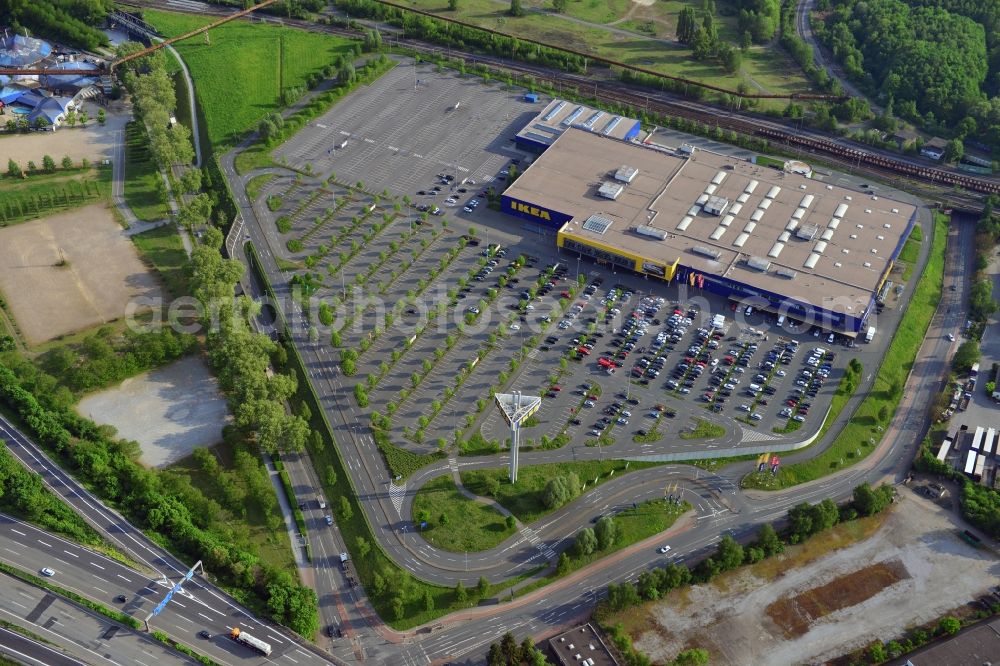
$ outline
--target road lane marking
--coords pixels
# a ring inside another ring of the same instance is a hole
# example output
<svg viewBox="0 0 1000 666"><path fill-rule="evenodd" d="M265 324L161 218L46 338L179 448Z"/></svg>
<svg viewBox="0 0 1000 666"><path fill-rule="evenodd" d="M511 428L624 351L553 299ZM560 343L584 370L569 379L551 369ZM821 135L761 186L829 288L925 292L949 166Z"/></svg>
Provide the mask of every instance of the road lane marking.
<svg viewBox="0 0 1000 666"><path fill-rule="evenodd" d="M211 618L208 616L200 612L198 612L198 615L206 619L206 620L213 621L213 618Z"/></svg>
<svg viewBox="0 0 1000 666"><path fill-rule="evenodd" d="M40 540L37 540L39 544L43 545L43 546L51 548L52 547L51 544L49 544L39 539Z"/></svg>
<svg viewBox="0 0 1000 666"><path fill-rule="evenodd" d="M96 586L92 586L95 587L93 588L104 594L107 594L107 591L100 588Z"/></svg>
<svg viewBox="0 0 1000 666"><path fill-rule="evenodd" d="M12 528L11 527L10 531L21 536L26 536L26 534L16 529Z"/></svg>
<svg viewBox="0 0 1000 666"><path fill-rule="evenodd" d="M126 581L127 582L131 583L132 581L124 576L120 574L117 574L118 577Z"/></svg>
<svg viewBox="0 0 1000 666"><path fill-rule="evenodd" d="M64 549L63 552L67 554L68 555L72 556L75 558L79 558L79 555L76 554Z"/></svg>
<svg viewBox="0 0 1000 666"><path fill-rule="evenodd" d="M4 547L4 550L15 555L20 555L19 551L16 551L6 547Z"/></svg>
<svg viewBox="0 0 1000 666"><path fill-rule="evenodd" d="M94 562L90 562L91 565L99 569L103 570L106 568L102 566L97 564Z"/></svg>

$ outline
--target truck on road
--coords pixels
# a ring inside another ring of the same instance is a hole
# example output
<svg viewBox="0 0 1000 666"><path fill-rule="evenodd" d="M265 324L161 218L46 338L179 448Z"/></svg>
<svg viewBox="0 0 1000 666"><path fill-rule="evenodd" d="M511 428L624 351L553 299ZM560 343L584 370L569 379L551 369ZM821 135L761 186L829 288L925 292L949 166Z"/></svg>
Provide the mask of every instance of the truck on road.
<svg viewBox="0 0 1000 666"><path fill-rule="evenodd" d="M235 641L253 649L259 652L265 656L270 656L272 652L271 646L267 643L243 631L236 626L231 629L230 637Z"/></svg>

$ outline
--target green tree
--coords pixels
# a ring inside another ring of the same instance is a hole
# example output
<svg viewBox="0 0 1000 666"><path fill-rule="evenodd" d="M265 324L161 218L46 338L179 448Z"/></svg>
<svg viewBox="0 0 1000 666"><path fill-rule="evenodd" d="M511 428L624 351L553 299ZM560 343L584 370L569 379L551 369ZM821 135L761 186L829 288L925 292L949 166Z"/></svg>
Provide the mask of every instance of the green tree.
<svg viewBox="0 0 1000 666"><path fill-rule="evenodd" d="M63 169L72 169L73 165L72 159L67 155L61 159L61 165Z"/></svg>
<svg viewBox="0 0 1000 666"><path fill-rule="evenodd" d="M743 563L744 557L744 549L733 537L727 534L722 537L717 550L717 558L723 570L728 570L735 569Z"/></svg>
<svg viewBox="0 0 1000 666"><path fill-rule="evenodd" d="M568 4L568 0L553 0L553 9L558 13L564 13L566 9Z"/></svg>
<svg viewBox="0 0 1000 666"><path fill-rule="evenodd" d="M350 502L347 497L342 495L339 500L340 504L340 519L345 522L350 521L353 516L353 510Z"/></svg>
<svg viewBox="0 0 1000 666"><path fill-rule="evenodd" d="M583 556L591 555L597 547L598 543L594 530L588 527L578 532L575 542L575 549L578 555Z"/></svg>
<svg viewBox="0 0 1000 666"><path fill-rule="evenodd" d="M511 0L510 7L508 12L510 16L517 17L524 16L525 12L521 0Z"/></svg>
<svg viewBox="0 0 1000 666"><path fill-rule="evenodd" d="M480 599L485 598L489 591L489 583L487 579L483 576L481 576L478 581L476 590L477 594Z"/></svg>
<svg viewBox="0 0 1000 666"><path fill-rule="evenodd" d="M405 612L404 600L398 595L392 599L391 604L393 616L397 621L403 619Z"/></svg>
<svg viewBox="0 0 1000 666"><path fill-rule="evenodd" d="M54 159L49 155L43 155L43 171L46 173L54 173L56 169L56 164Z"/></svg>
<svg viewBox="0 0 1000 666"><path fill-rule="evenodd" d="M945 616L939 620L938 627L938 633L946 635L954 635L961 630L961 622L953 616Z"/></svg>
<svg viewBox="0 0 1000 666"><path fill-rule="evenodd" d="M978 343L972 340L969 340L962 343L957 350L952 362L954 368L961 372L965 372L969 371L972 365L980 360L981 354Z"/></svg>
<svg viewBox="0 0 1000 666"><path fill-rule="evenodd" d="M97 117L98 123L102 125L105 123L106 119L106 114L104 109L102 108L101 107L98 111L98 115Z"/></svg>
<svg viewBox="0 0 1000 666"><path fill-rule="evenodd" d="M459 4L458 0L448 0L448 6L449 10L454 11L458 9Z"/></svg>
<svg viewBox="0 0 1000 666"><path fill-rule="evenodd" d="M710 655L707 650L700 648L694 648L680 652L670 664L673 666L700 666L708 663L710 659Z"/></svg>
<svg viewBox="0 0 1000 666"><path fill-rule="evenodd" d="M683 7L678 14L678 19L676 33L677 40L683 44L688 44L693 41L695 32L697 28L697 22L694 8L688 5Z"/></svg>
<svg viewBox="0 0 1000 666"><path fill-rule="evenodd" d="M468 595L466 590L464 586L460 580L455 587L454 591L455 599L460 603L465 603L467 599Z"/></svg>
<svg viewBox="0 0 1000 666"><path fill-rule="evenodd" d="M435 607L434 599L432 594L430 590L425 590L423 599L424 603L424 610L428 612L432 612Z"/></svg>
<svg viewBox="0 0 1000 666"><path fill-rule="evenodd" d="M964 145L962 141L956 138L949 141L946 146L942 158L945 162L952 163L956 163L961 160L964 155Z"/></svg>
<svg viewBox="0 0 1000 666"><path fill-rule="evenodd" d="M18 163L12 159L9 159L7 172L8 176L15 178L22 178L23 174L22 170Z"/></svg>
<svg viewBox="0 0 1000 666"><path fill-rule="evenodd" d="M617 534L617 527L612 517L608 516L604 516L600 518L595 526L594 531L597 541L598 549L605 550L609 548L614 544Z"/></svg>
<svg viewBox="0 0 1000 666"><path fill-rule="evenodd" d="M770 523L764 523L759 530L756 543L769 557L784 551L784 546L773 527Z"/></svg>

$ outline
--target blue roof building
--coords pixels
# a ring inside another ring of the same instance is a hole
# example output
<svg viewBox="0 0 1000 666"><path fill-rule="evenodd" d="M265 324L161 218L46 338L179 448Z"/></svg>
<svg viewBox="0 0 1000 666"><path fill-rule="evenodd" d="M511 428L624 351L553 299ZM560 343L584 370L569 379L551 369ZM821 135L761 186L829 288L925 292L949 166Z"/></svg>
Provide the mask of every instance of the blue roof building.
<svg viewBox="0 0 1000 666"><path fill-rule="evenodd" d="M17 34L12 35L6 34L0 38L0 67L24 67L32 65L51 55L53 47L45 41Z"/></svg>

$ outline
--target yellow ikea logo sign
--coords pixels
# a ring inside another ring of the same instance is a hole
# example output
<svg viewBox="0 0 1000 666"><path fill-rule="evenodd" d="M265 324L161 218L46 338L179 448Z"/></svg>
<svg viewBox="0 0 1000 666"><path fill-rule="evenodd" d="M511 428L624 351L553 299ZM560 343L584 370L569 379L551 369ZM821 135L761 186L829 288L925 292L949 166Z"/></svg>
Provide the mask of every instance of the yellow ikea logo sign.
<svg viewBox="0 0 1000 666"><path fill-rule="evenodd" d="M517 212L526 213L534 217L550 221L551 219L548 211L522 203L511 200L510 203L511 208Z"/></svg>

